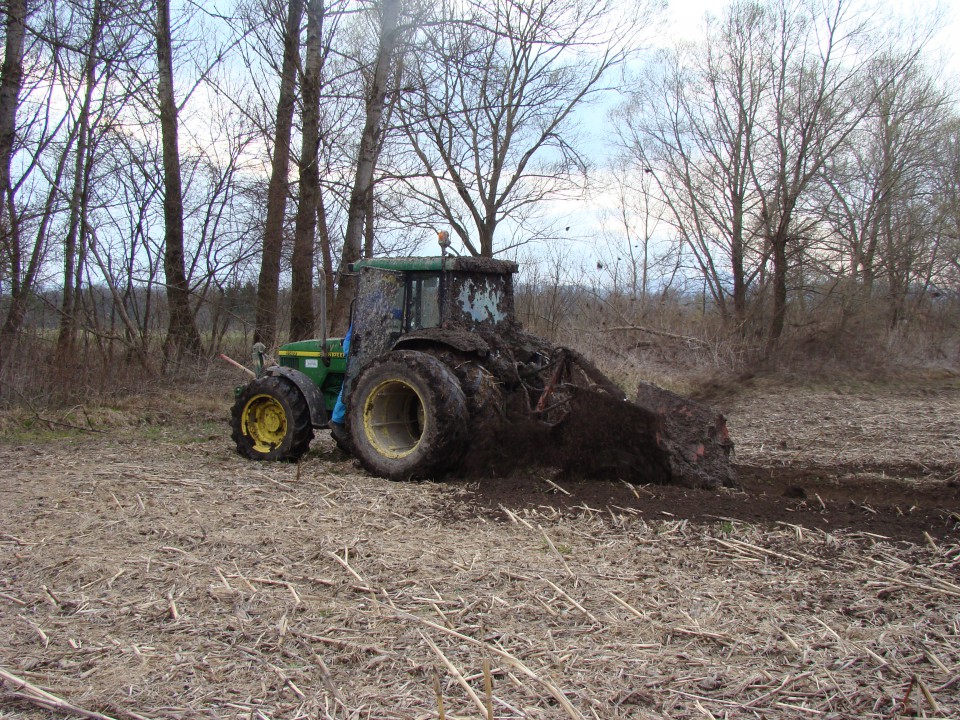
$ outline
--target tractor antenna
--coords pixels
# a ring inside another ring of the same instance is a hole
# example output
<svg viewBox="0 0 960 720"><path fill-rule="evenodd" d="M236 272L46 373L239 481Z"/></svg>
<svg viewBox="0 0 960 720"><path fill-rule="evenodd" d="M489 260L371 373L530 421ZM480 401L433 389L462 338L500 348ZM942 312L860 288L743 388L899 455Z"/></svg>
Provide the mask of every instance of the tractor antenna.
<svg viewBox="0 0 960 720"><path fill-rule="evenodd" d="M446 257L447 253L450 248L451 244L448 231L442 230L437 232L438 240L441 250L441 256Z"/></svg>

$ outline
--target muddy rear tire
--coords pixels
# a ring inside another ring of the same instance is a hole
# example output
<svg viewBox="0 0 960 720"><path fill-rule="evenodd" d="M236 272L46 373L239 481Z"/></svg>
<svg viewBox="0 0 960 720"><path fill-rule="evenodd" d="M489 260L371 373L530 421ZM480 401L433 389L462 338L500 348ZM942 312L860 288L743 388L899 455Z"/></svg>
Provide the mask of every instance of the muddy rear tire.
<svg viewBox="0 0 960 720"><path fill-rule="evenodd" d="M466 444L469 413L464 393L453 371L434 357L417 351L395 351L372 362L360 375L348 400L347 429L353 453L371 474L394 480L434 477L456 465L463 453Z"/></svg>
<svg viewBox="0 0 960 720"><path fill-rule="evenodd" d="M264 376L253 380L242 389L231 411L232 436L239 454L254 460L297 460L307 451L314 436L308 404L299 390L291 381L279 376Z"/></svg>

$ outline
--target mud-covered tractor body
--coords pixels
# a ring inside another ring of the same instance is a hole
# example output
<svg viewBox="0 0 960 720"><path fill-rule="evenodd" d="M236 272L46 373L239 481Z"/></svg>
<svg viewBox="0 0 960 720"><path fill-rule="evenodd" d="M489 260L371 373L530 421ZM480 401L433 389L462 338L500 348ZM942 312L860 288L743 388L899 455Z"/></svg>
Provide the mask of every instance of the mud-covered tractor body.
<svg viewBox="0 0 960 720"><path fill-rule="evenodd" d="M371 361L385 353L403 348L431 350L448 349L471 354L484 354L489 350L488 338L507 331L515 325L513 298L513 276L518 266L512 262L488 259L455 257L429 257L425 258L382 258L363 260L354 265L358 286L351 319L352 339L346 377L348 387Z"/></svg>
<svg viewBox="0 0 960 720"><path fill-rule="evenodd" d="M524 332L515 318L513 285L516 263L482 258L432 257L428 258L376 258L359 261L352 268L358 286L351 317L351 339L345 359L340 339L294 343L280 348L280 365L265 369L260 377L239 390L233 413L233 435L240 453L259 459L293 459L304 453L315 428L326 426L341 384L346 420L342 427L330 424L339 445L353 453L370 473L393 479L436 477L451 471L472 475L501 474L537 463L580 474L615 477L636 482L681 482L688 485L728 485L736 483L727 458L731 447L721 417L684 400L688 421L714 425L691 431L696 447L678 447L671 440L659 409L628 401L623 391L580 354ZM270 393L277 395L275 405L264 409Z"/></svg>

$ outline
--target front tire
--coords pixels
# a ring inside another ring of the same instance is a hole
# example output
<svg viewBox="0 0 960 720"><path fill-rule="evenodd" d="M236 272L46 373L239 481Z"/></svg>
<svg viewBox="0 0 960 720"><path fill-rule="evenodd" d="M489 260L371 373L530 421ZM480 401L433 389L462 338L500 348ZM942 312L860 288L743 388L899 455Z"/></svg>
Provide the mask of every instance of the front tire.
<svg viewBox="0 0 960 720"><path fill-rule="evenodd" d="M307 402L296 386L286 378L275 376L263 376L252 381L242 389L232 409L231 416L232 437L235 442L239 454L254 460L297 460L307 451L314 436Z"/></svg>
<svg viewBox="0 0 960 720"><path fill-rule="evenodd" d="M433 477L452 467L460 460L466 444L468 417L467 403L459 382L451 369L432 356L417 351L395 351L372 362L362 373L349 397L347 412L347 430L354 454L368 471L375 475L393 480Z"/></svg>

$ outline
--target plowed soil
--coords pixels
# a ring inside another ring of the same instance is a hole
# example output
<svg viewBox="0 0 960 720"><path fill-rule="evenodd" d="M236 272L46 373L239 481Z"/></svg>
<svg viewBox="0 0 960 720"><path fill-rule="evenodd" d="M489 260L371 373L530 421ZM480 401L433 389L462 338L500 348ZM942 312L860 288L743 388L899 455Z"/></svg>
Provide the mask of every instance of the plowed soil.
<svg viewBox="0 0 960 720"><path fill-rule="evenodd" d="M229 440L227 392L214 400L167 396L112 409L76 408L68 413L0 419L0 718L39 720L82 712L86 718L292 720L302 718L425 720L435 718L835 718L960 717L960 382L949 377L903 387L746 389L720 399L737 449L742 490L701 491L573 477L517 468L506 478L448 478L445 482L395 483L368 476L322 433L300 465L250 462L237 456Z"/></svg>

